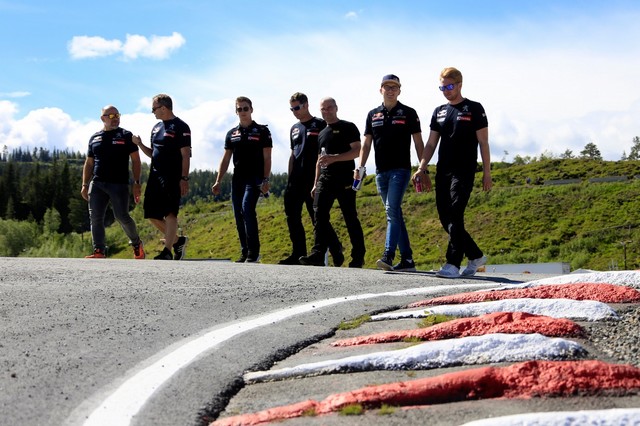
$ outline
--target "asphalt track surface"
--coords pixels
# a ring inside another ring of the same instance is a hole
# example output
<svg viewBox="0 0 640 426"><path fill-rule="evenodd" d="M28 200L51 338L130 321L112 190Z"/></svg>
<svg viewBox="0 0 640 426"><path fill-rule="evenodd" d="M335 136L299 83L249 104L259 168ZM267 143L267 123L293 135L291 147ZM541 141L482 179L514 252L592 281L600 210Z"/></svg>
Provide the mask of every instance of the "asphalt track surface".
<svg viewBox="0 0 640 426"><path fill-rule="evenodd" d="M419 299L420 289L429 289L431 297L464 291L452 285L480 289L538 279L545 276L489 274L454 281L436 278L433 273L386 273L372 269L325 268L258 264L236 264L224 261L161 261L0 258L0 359L2 370L0 382L0 424L15 425L183 425L204 424L204 419L219 414L243 387L242 374L249 370L266 369L315 343L333 336L340 321L397 308ZM417 411L408 413L404 424L420 424L433 414ZM361 424L364 419L342 417L339 424Z"/></svg>

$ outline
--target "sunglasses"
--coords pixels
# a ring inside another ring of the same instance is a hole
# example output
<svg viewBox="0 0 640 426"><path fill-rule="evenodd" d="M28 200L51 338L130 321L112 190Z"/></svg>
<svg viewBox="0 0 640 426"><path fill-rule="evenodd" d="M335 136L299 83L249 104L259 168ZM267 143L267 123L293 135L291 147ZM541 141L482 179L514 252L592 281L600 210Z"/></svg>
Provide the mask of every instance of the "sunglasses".
<svg viewBox="0 0 640 426"><path fill-rule="evenodd" d="M153 114L157 109L158 109L162 107L164 105L159 105L155 107L154 108L153 106L151 110Z"/></svg>
<svg viewBox="0 0 640 426"><path fill-rule="evenodd" d="M106 114L101 116L104 117L108 117L109 119L120 118L121 115L118 113L114 114Z"/></svg>
<svg viewBox="0 0 640 426"><path fill-rule="evenodd" d="M439 90L442 91L449 90L453 90L455 86L456 83L452 83L454 84L451 84L443 86L439 86Z"/></svg>
<svg viewBox="0 0 640 426"><path fill-rule="evenodd" d="M304 104L300 104L298 105L289 109L292 111L298 111L302 108Z"/></svg>
<svg viewBox="0 0 640 426"><path fill-rule="evenodd" d="M246 112L250 110L250 107L246 106L242 107L238 107L236 108L236 112L240 113L241 112Z"/></svg>

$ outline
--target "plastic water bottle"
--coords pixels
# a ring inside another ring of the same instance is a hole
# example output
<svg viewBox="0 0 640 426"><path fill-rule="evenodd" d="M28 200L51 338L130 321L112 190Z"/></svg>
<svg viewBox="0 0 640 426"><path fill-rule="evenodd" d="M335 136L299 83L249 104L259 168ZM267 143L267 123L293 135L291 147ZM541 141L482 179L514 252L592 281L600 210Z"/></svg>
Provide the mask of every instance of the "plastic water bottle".
<svg viewBox="0 0 640 426"><path fill-rule="evenodd" d="M324 147L322 147L320 152L319 157L323 157L327 155L326 148ZM325 169L326 169L326 166L323 166L320 168Z"/></svg>
<svg viewBox="0 0 640 426"><path fill-rule="evenodd" d="M358 175L359 179L354 179L353 183L352 188L354 191L358 191L361 189L363 181L366 175L366 168L365 166L361 166L356 169L358 171Z"/></svg>
<svg viewBox="0 0 640 426"><path fill-rule="evenodd" d="M419 193L423 192L422 183L421 184L421 179L419 176L415 178L414 184L416 192Z"/></svg>

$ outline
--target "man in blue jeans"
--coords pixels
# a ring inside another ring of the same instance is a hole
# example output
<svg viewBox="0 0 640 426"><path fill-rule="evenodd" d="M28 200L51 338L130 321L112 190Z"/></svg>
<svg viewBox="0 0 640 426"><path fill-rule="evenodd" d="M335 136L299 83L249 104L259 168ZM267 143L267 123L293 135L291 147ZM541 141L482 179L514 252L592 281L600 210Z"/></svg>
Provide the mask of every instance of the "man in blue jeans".
<svg viewBox="0 0 640 426"><path fill-rule="evenodd" d="M142 242L138 234L135 222L129 214L129 158L131 160L134 183L133 187L134 201L139 202L141 189L140 185L141 163L138 147L132 142L132 133L119 127L120 121L120 114L115 106L110 105L102 108L101 119L104 125L103 130L92 135L89 142L88 154L84 163L81 194L83 198L89 202L89 208L93 246L93 253L85 258L106 258L106 253L104 220L107 207L110 201L116 219L120 224L128 237L133 248L135 259L145 259L145 254Z"/></svg>
<svg viewBox="0 0 640 426"><path fill-rule="evenodd" d="M401 206L411 175L411 138L413 141L418 159L422 158L423 144L419 118L415 110L399 102L398 97L401 92L400 80L396 75L390 74L383 77L380 89L383 99L382 104L368 113L364 133L365 138L360 153L360 166L365 166L373 144L375 152L376 176L376 184L386 211L387 223L385 246L382 256L376 263L379 269L391 271L415 271L415 265ZM393 263L397 247L402 259L395 266ZM360 179L358 169L354 173L354 179Z"/></svg>
<svg viewBox="0 0 640 426"><path fill-rule="evenodd" d="M241 254L236 263L255 263L260 261L260 243L256 207L260 194L267 194L270 188L269 180L271 168L272 136L267 126L256 123L252 118L253 109L251 100L243 96L236 98L235 110L239 120L239 124L228 131L225 138L224 147L224 153L219 166L217 177L212 189L214 195L220 195L220 183L225 175L232 159L234 168L231 193L232 203L236 225L241 247Z"/></svg>

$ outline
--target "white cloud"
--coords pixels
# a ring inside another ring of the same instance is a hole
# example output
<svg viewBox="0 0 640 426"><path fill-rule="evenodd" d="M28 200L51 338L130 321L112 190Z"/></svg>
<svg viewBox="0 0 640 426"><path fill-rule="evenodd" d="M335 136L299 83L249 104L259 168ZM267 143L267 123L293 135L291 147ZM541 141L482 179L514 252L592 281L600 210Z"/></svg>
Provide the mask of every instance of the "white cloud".
<svg viewBox="0 0 640 426"><path fill-rule="evenodd" d="M26 97L31 95L31 93L26 91L13 91L15 92L1 93L0 94L0 98L21 98Z"/></svg>
<svg viewBox="0 0 640 426"><path fill-rule="evenodd" d="M122 42L118 40L107 40L101 37L79 36L74 36L68 44L68 50L72 59L82 59L109 56L119 52L122 47Z"/></svg>
<svg viewBox="0 0 640 426"><path fill-rule="evenodd" d="M68 49L70 56L74 59L83 59L107 56L121 53L125 59L135 59L142 57L159 60L165 59L174 51L180 48L186 41L184 37L179 33L173 32L171 36L158 36L154 35L149 39L144 36L127 34L125 43L119 40L109 40L96 36L92 37L88 36L74 36L68 45Z"/></svg>

